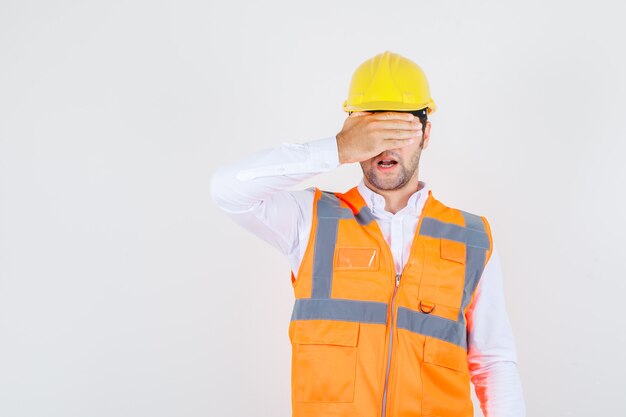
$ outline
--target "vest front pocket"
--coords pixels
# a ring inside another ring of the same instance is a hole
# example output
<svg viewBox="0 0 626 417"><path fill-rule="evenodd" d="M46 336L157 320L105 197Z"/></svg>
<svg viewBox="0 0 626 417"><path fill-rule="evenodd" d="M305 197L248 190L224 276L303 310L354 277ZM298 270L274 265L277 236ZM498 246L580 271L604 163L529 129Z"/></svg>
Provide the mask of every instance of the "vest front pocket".
<svg viewBox="0 0 626 417"><path fill-rule="evenodd" d="M292 360L292 379L295 401L304 402L352 402L354 398L359 327L359 322L352 322L328 320L298 320L295 324L294 336L292 342L295 348Z"/></svg>
<svg viewBox="0 0 626 417"><path fill-rule="evenodd" d="M423 416L435 417L433 416L455 415L464 416L471 415L472 406L471 401L470 384L466 353L463 348L448 342L430 336L426 336L424 347L424 358L422 366L423 398L422 406Z"/></svg>
<svg viewBox="0 0 626 417"><path fill-rule="evenodd" d="M467 369L467 359L462 348L449 342L436 338L430 336L426 336L424 351L424 362L438 365L458 371L462 371Z"/></svg>

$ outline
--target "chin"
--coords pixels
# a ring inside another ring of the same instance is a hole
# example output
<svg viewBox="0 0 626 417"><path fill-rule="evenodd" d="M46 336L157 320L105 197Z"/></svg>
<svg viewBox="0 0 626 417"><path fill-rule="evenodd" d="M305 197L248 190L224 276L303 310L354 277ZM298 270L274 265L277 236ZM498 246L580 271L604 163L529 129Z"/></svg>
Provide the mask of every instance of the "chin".
<svg viewBox="0 0 626 417"><path fill-rule="evenodd" d="M397 189L399 185L398 182L397 178L387 178L387 179L380 181L379 180L373 181L370 180L370 183L374 185L377 188L383 190L392 190Z"/></svg>

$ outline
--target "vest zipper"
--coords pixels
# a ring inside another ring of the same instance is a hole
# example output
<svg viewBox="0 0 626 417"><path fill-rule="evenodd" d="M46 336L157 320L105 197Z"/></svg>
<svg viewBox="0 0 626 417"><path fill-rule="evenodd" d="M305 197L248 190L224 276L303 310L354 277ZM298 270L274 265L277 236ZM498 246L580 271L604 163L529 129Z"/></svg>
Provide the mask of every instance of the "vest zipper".
<svg viewBox="0 0 626 417"><path fill-rule="evenodd" d="M393 344L393 322L394 312L395 298L397 290L399 286L401 274L396 274L395 285L391 301L391 313L390 320L389 339L389 343L388 358L385 379L383 398L382 409L382 417L386 417L386 407L387 393L389 373L390 370L391 356Z"/></svg>

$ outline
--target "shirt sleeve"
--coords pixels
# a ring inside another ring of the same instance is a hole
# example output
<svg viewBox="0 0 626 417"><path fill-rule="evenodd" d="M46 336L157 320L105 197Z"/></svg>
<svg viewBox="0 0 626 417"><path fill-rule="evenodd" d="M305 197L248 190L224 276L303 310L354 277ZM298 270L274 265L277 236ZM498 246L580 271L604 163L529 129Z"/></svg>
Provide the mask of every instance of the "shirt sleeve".
<svg viewBox="0 0 626 417"><path fill-rule="evenodd" d="M255 152L233 163L219 167L211 178L210 191L212 199L223 212L237 223L274 247L289 258L292 268L296 272L299 259L299 248L302 234L309 231L311 222L313 194L311 189L292 191L288 189L316 175L335 169L340 165L336 137L332 136L303 143L283 143L279 146Z"/></svg>
<svg viewBox="0 0 626 417"><path fill-rule="evenodd" d="M525 417L525 405L521 381L517 366L517 354L514 337L506 310L502 280L502 275L499 255L494 245L492 253L484 269L474 297L466 315L468 327L468 365L471 379L485 417Z"/></svg>

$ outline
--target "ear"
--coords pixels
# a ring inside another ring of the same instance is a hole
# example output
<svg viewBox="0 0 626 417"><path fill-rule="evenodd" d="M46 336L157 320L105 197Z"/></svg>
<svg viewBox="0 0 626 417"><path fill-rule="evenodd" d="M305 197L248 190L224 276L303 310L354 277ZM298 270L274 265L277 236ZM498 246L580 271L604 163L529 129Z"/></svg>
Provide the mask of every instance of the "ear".
<svg viewBox="0 0 626 417"><path fill-rule="evenodd" d="M431 122L428 120L427 120L425 129L423 135L423 141L422 150L423 150L427 148L430 136Z"/></svg>

